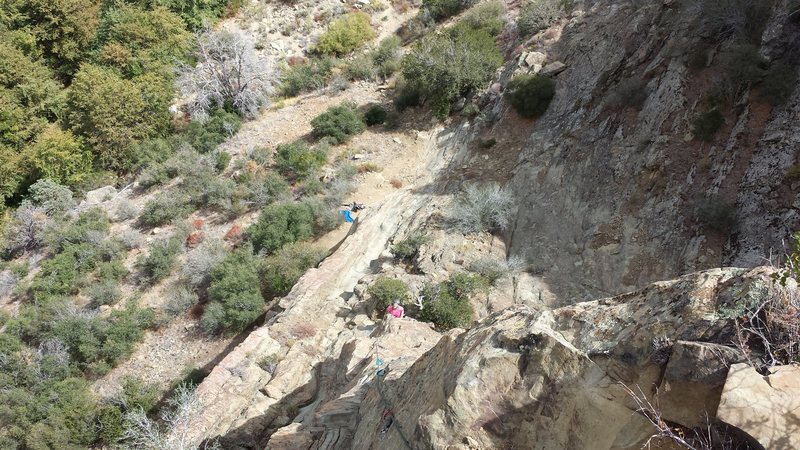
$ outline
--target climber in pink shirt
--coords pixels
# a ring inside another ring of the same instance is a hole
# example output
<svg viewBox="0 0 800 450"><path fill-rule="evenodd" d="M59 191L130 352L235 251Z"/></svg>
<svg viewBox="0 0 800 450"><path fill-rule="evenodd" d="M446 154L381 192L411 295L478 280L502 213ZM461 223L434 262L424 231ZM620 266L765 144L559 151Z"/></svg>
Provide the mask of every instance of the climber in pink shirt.
<svg viewBox="0 0 800 450"><path fill-rule="evenodd" d="M404 318L404 308L400 304L399 300L395 300L392 305L389 305L386 310L386 313L397 318Z"/></svg>

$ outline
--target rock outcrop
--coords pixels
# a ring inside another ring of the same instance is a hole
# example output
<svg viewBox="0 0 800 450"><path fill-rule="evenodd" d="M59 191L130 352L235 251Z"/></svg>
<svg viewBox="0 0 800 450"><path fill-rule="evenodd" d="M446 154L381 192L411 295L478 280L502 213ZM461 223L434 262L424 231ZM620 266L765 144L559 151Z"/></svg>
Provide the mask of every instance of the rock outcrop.
<svg viewBox="0 0 800 450"><path fill-rule="evenodd" d="M361 417L351 449L400 448L504 449L509 448L555 449L617 449L638 448L655 430L640 414L622 384L650 399L670 386L694 384L694 392L686 391L684 395L699 394L709 402L674 398L662 407L664 416L692 427L705 412L713 419L724 379L722 362L738 358L727 346L733 333L732 321L719 317L718 309L732 298L743 302L747 293L770 281L770 270L720 269L689 275L674 281L657 283L637 292L543 312L524 307L512 308L490 317L468 332L451 331L398 379L374 383L358 411ZM396 419L389 432L381 433L386 397ZM692 370L688 361L694 361L698 366Z"/></svg>

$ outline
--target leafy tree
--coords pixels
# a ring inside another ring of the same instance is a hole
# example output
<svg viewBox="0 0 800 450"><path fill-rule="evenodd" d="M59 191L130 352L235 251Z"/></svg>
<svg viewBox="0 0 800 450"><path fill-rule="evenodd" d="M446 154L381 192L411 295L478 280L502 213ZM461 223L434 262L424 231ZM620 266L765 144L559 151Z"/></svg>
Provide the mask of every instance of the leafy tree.
<svg viewBox="0 0 800 450"><path fill-rule="evenodd" d="M51 65L63 76L69 77L73 74L91 49L91 44L96 34L99 24L99 16L101 3L93 0L26 0L22 5L21 11L25 22L29 27L37 42L43 49L46 57L51 60Z"/></svg>
<svg viewBox="0 0 800 450"><path fill-rule="evenodd" d="M328 28L320 37L315 48L315 51L322 54L332 54L340 56L351 52L360 47L375 37L375 33L370 24L370 18L366 13L360 12L352 12L332 22Z"/></svg>
<svg viewBox="0 0 800 450"><path fill-rule="evenodd" d="M134 76L166 66L171 66L176 59L180 60L186 57L189 51L192 35L187 31L181 18L164 7L158 6L151 10L123 3L113 7L104 16L104 29L100 37L103 44L99 56L101 60L116 66L129 76Z"/></svg>
<svg viewBox="0 0 800 450"><path fill-rule="evenodd" d="M237 0L157 0L153 2L168 8L173 12L177 14L183 19L190 29L195 30L208 26L208 24L213 22L224 13L227 5L237 3Z"/></svg>
<svg viewBox="0 0 800 450"><path fill-rule="evenodd" d="M135 142L164 133L168 128L170 121L168 107L173 95L171 85L167 85L157 74L146 74L134 80L126 80L112 70L94 65L84 65L76 75L68 94L68 109L66 121L74 132L86 137L102 166L111 169L123 169L131 163L128 150Z"/></svg>
<svg viewBox="0 0 800 450"><path fill-rule="evenodd" d="M47 130L38 136L29 153L30 165L35 171L35 176L50 179L58 183L70 186L76 185L86 180L92 170L92 158L91 153L85 150L81 140L68 131L63 131L55 126L50 126Z"/></svg>

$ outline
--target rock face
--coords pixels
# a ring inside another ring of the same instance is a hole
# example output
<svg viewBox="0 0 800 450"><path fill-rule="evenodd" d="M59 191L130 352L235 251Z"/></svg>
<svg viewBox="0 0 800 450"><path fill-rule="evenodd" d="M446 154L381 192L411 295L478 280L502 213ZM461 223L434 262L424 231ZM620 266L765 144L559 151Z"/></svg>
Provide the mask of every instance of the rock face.
<svg viewBox="0 0 800 450"><path fill-rule="evenodd" d="M796 162L796 153L800 140L800 88L784 104L773 107L754 94L732 111L725 111L726 123L710 143L691 138L693 119L705 111L704 96L714 88L713 80L724 78L717 54L714 65L697 74L687 68L690 53L702 46L695 26L676 27L676 23L691 24L698 11L686 5L703 2L620 2L605 0L592 3L559 28L547 31L560 38L550 45L535 41L532 47L547 54L547 61L562 61L556 80L556 94L547 112L531 126L528 139L520 154L510 186L520 202L519 215L508 235L512 255L523 255L550 279L559 296L586 300L633 290L647 283L698 270L726 265L750 267L762 264L763 258L783 252L782 240L800 225L800 184L787 181L786 173ZM761 53L778 60L798 44L800 27L786 18L785 4L779 4L763 37ZM733 216L722 234L696 220L700 207L729 209Z"/></svg>
<svg viewBox="0 0 800 450"><path fill-rule="evenodd" d="M634 414L632 400L624 391L620 382L649 397L668 382L674 384L696 383L698 391L716 392L717 399L708 403L690 401L670 408L664 415L694 419L706 409L713 419L721 388L720 367L711 362L736 356L714 343L728 343L732 332L731 321L717 318L717 310L727 299L769 282L769 269L749 271L726 269L691 274L676 281L657 283L634 293L542 312L519 306L496 314L467 332L451 331L398 379L374 383L361 406L352 449L398 448L416 448L487 449L525 448L540 449L609 449L638 448L654 431L641 415ZM383 413L389 403L396 419L389 431L382 435ZM653 348L662 336L677 343ZM692 370L688 361L695 361L701 366Z"/></svg>
<svg viewBox="0 0 800 450"><path fill-rule="evenodd" d="M718 418L741 429L753 437L767 449L774 450L787 450L800 448L800 366L781 366L772 368L772 375L762 376L745 363L731 366L718 410Z"/></svg>

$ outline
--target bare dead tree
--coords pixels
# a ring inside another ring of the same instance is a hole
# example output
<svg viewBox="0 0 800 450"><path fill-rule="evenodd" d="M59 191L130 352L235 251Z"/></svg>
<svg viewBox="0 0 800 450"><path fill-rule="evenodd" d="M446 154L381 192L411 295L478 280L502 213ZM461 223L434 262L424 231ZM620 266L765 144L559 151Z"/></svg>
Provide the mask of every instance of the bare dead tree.
<svg viewBox="0 0 800 450"><path fill-rule="evenodd" d="M45 209L39 206L34 206L31 202L24 201L13 214L13 218L8 229L9 238L8 240L9 246L12 251L25 250L30 250L38 247L41 243L45 229L48 225L50 220Z"/></svg>
<svg viewBox="0 0 800 450"><path fill-rule="evenodd" d="M232 105L243 117L253 118L263 106L268 105L273 80L276 74L267 58L261 56L256 52L252 39L244 33L240 32L204 30L196 34L198 65L181 67L178 82L181 91L189 100L189 111L193 119L202 121L206 119L210 110L228 104Z"/></svg>

